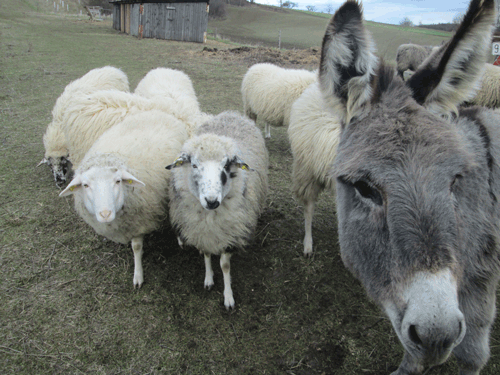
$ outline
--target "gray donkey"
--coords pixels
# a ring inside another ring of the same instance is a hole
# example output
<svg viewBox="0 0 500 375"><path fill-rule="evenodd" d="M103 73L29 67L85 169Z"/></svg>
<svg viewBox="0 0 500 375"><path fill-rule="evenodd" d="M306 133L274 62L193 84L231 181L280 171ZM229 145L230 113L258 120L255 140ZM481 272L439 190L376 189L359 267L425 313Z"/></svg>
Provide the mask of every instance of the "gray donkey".
<svg viewBox="0 0 500 375"><path fill-rule="evenodd" d="M343 122L337 156L330 172L337 182L337 206L340 248L343 262L363 284L368 294L385 310L405 350L403 361L393 375L420 374L428 368L445 362L453 351L463 374L478 374L489 358L489 334L495 314L495 295L500 273L499 229L500 159L500 114L478 107L463 109L456 107L473 93L485 62L496 16L494 0L473 0L456 34L405 83L395 74L395 70L377 59L371 38L363 23L361 6L355 1L348 1L338 9L327 28L323 42L319 79L323 96L329 107Z"/></svg>

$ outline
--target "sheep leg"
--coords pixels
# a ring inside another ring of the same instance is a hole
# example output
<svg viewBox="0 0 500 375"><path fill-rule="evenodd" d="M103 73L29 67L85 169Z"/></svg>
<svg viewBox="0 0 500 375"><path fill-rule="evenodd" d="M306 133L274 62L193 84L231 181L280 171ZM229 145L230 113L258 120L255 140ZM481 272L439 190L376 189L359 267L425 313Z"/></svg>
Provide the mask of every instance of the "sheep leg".
<svg viewBox="0 0 500 375"><path fill-rule="evenodd" d="M140 288L142 285L144 280L143 277L142 256L143 254L143 237L142 236L138 237L134 237L131 242L132 248L134 255L134 276L133 280L134 288L136 287Z"/></svg>
<svg viewBox="0 0 500 375"><path fill-rule="evenodd" d="M315 203L312 199L305 204L304 211L305 232L304 241L304 256L308 257L312 256L313 247L312 230L312 223L314 211L314 207Z"/></svg>
<svg viewBox="0 0 500 375"><path fill-rule="evenodd" d="M271 137L270 131L270 127L269 123L266 122L265 125L265 137L266 139L270 139Z"/></svg>
<svg viewBox="0 0 500 375"><path fill-rule="evenodd" d="M231 287L230 268L230 263L231 253L221 253L220 264L223 273L224 283L224 304L227 310L234 309L235 304Z"/></svg>
<svg viewBox="0 0 500 375"><path fill-rule="evenodd" d="M210 290L214 284L213 277L213 271L211 263L211 254L205 254L207 253L204 254L205 266L206 273L205 276L204 285L205 289Z"/></svg>

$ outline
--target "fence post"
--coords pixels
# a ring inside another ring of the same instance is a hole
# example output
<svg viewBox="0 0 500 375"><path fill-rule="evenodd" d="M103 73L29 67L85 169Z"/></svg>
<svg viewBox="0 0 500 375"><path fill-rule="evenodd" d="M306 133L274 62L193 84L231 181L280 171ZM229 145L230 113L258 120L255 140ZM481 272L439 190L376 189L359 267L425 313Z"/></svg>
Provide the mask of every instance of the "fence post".
<svg viewBox="0 0 500 375"><path fill-rule="evenodd" d="M279 38L278 49L281 49L281 30L279 30Z"/></svg>

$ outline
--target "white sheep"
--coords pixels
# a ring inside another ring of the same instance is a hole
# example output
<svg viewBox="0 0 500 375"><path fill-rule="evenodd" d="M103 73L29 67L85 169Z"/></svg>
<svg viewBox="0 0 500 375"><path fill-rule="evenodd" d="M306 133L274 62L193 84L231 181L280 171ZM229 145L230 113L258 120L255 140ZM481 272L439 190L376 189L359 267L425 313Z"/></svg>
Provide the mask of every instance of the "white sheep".
<svg viewBox="0 0 500 375"><path fill-rule="evenodd" d="M133 284L140 287L144 280L142 267L143 239L144 235L158 229L167 216L168 187L171 173L165 170L165 165L176 157L188 136L184 124L174 117L161 111L153 110L132 115L102 134L86 154L84 159L76 170L73 180L60 194L61 197L73 194L76 212L99 234L113 241L124 244L131 242L135 262Z"/></svg>
<svg viewBox="0 0 500 375"><path fill-rule="evenodd" d="M316 82L307 88L301 96L294 103L292 107L288 132L293 158L293 168L292 177L294 194L304 205L305 228L304 245L304 256L311 256L313 247L312 234L312 221L315 203L319 195L325 188L329 189L333 187L335 182L329 175L329 169L335 158L340 135L341 125L340 119L334 116L324 103L318 83Z"/></svg>
<svg viewBox="0 0 500 375"><path fill-rule="evenodd" d="M247 72L242 81L241 91L244 109L244 113L255 122L259 116L265 123L265 137L270 139L270 126L288 126L290 119L290 111L293 103L311 83L317 80L317 72L313 72L305 70L291 69L285 69L269 63L254 64Z"/></svg>
<svg viewBox="0 0 500 375"><path fill-rule="evenodd" d="M252 121L236 112L223 112L198 128L194 137L188 140L183 146L179 157L171 164L166 167L173 172L170 191L170 220L178 235L179 243L194 246L204 255L206 271L204 283L205 288L210 289L213 285L213 272L211 264L211 255L221 255L220 262L224 280L224 304L227 309L234 308L234 301L230 278L230 259L233 250L247 245L257 224L257 219L265 203L267 191L268 154L262 134Z"/></svg>
<svg viewBox="0 0 500 375"><path fill-rule="evenodd" d="M410 70L415 71L422 62L432 53L440 48L439 46L423 46L409 43L400 45L397 50L396 60L397 66L397 71L400 77L403 78L403 74L406 70Z"/></svg>
<svg viewBox="0 0 500 375"><path fill-rule="evenodd" d="M500 67L490 64L485 64L485 67L483 75L481 79L481 84L480 88L476 93L474 97L470 100L469 104L483 106L491 108L496 108L500 107Z"/></svg>
<svg viewBox="0 0 500 375"><path fill-rule="evenodd" d="M185 121L186 116L179 112L179 107L174 99L167 97L155 100L146 98L133 93L122 92L115 90L100 90L87 95L78 95L74 97L63 118L63 130L70 155L69 157L75 169L98 137L111 127L121 122L128 116L142 112L156 109L172 115L183 122L191 136L194 127L210 116L200 113L195 113L189 117L189 123Z"/></svg>
<svg viewBox="0 0 500 375"><path fill-rule="evenodd" d="M177 117L187 125L188 129L188 133L192 135L196 126L208 120L212 116L201 112L198 100L191 80L188 75L183 72L178 70L160 67L149 71L143 79L138 84L133 93L149 99L155 102L159 102L159 109L164 110L162 103L166 98L170 99L175 105L169 106L173 108L166 111L171 111Z"/></svg>
<svg viewBox="0 0 500 375"><path fill-rule="evenodd" d="M113 89L128 92L129 90L129 82L127 77L124 72L117 68L110 66L97 68L90 71L80 78L73 81L65 87L64 91L56 101L52 111L52 121L47 127L46 131L43 137L43 142L45 150L45 156L39 164L47 164L52 170L57 186L65 182L70 168L70 164L68 160L69 152L66 142L66 138L62 129L62 120L65 112L74 96L77 94L87 94L99 90Z"/></svg>

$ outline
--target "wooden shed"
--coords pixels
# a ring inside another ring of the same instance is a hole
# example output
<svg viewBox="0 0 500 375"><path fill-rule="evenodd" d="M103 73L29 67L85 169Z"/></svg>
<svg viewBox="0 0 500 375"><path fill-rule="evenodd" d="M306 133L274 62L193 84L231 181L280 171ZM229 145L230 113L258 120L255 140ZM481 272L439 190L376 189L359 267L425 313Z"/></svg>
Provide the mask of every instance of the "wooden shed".
<svg viewBox="0 0 500 375"><path fill-rule="evenodd" d="M126 0L109 0L110 3L113 7L113 28L128 34L142 38L152 38L203 43L206 41L206 35L208 23L208 14L209 0L144 0L140 1Z"/></svg>

